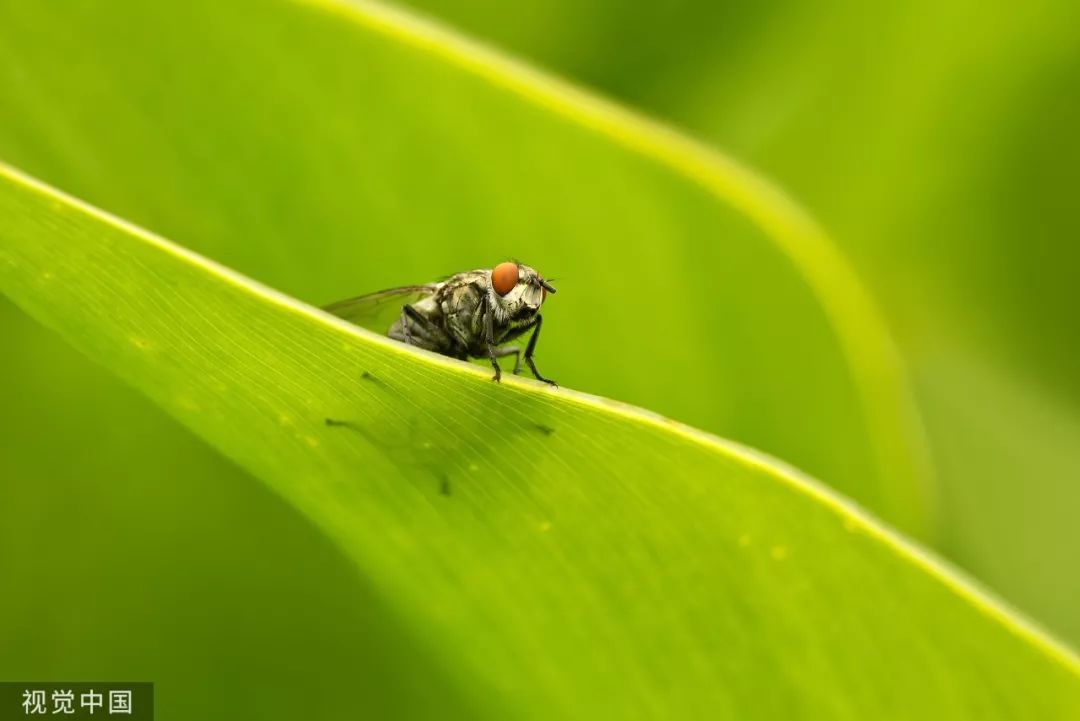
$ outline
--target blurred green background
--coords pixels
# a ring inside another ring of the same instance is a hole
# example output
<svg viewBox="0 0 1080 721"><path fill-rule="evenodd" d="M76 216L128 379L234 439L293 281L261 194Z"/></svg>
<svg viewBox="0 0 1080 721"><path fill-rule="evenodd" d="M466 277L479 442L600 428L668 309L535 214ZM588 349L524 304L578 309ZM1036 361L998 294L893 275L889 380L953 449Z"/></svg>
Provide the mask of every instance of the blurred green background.
<svg viewBox="0 0 1080 721"><path fill-rule="evenodd" d="M1080 185L1080 28L1073 3L910 2L886 8L851 2L790 2L743 5L685 1L661 4L527 0L516 3L423 0L414 4L425 13L705 138L778 182L823 223L884 309L903 354L929 436L937 483L936 547L1073 646L1080 642L1080 529L1080 376L1075 359L1080 340L1074 288L1078 267L1076 190ZM342 707L344 690L364 680L363 694L400 697L422 705L444 693L421 680L402 688L410 662L408 645L373 650L363 610L370 594L338 551L285 504L211 452L104 370L91 365L5 302L0 305L4 353L0 354L0 478L20 482L0 488L0 571L8 588L0 630L0 676L92 669L114 677L161 678L183 674L231 708L294 716ZM83 165L81 176L64 176L64 155L80 153L78 140L59 120L38 148L13 125L1 140L5 149L33 148L37 171L90 187L110 171L108 158ZM317 303L318 264L295 272L268 229L283 218L241 208L253 230L268 225L263 258L225 258ZM178 207L148 209L145 219L211 237L225 230L177 220ZM253 679L259 672L296 681L263 700ZM3 67L9 86L33 96L17 65ZM64 31L41 47L64 62ZM102 205L125 207L124 192L103 190ZM181 119L165 93L149 101ZM182 718L185 699L173 697L173 707ZM83 123L99 124L91 104Z"/></svg>

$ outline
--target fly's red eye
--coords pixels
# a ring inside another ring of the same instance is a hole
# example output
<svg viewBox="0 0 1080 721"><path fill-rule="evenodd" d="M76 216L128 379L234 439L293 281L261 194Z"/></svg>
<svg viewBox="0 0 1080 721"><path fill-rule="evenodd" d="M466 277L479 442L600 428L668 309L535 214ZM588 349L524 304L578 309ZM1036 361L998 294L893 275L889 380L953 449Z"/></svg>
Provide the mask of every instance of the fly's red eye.
<svg viewBox="0 0 1080 721"><path fill-rule="evenodd" d="M517 285L519 278L519 270L517 265L512 262L504 262L496 266L493 270L491 276L492 285L494 289L500 296L504 296L512 290Z"/></svg>

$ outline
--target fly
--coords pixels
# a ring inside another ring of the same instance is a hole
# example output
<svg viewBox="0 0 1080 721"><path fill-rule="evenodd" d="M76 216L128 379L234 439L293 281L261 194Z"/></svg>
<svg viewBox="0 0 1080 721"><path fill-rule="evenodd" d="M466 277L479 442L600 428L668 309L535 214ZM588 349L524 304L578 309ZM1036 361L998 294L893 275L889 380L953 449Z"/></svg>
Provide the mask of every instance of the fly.
<svg viewBox="0 0 1080 721"><path fill-rule="evenodd" d="M390 289L345 300L326 306L324 310L358 325L371 326L393 339L458 359L489 358L494 370L493 381L500 381L501 371L497 358L515 356L514 374L520 373L522 358L538 380L555 385L553 381L542 376L538 371L533 357L542 323L540 309L548 293L557 291L531 267L516 262L502 262L490 270L482 269L458 273L441 282ZM519 346L499 347L531 331L523 354ZM385 325L378 327L379 317L396 310L394 320L387 331Z"/></svg>

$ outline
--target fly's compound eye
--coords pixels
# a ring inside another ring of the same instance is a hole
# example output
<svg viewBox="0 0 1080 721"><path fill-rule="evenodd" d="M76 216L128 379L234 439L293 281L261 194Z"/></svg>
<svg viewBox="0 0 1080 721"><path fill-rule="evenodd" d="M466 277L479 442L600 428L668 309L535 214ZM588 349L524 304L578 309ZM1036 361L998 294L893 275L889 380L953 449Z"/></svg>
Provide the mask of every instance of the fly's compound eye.
<svg viewBox="0 0 1080 721"><path fill-rule="evenodd" d="M510 262L504 262L496 266L492 271L491 278L492 286L497 294L504 296L512 290L517 284L519 280L519 270L517 264Z"/></svg>

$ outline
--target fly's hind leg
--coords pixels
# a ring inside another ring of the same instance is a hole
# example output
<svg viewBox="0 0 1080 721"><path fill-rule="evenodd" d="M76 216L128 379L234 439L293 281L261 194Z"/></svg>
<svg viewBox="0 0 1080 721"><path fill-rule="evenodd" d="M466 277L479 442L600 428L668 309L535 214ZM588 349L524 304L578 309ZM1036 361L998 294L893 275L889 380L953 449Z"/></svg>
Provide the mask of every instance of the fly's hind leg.
<svg viewBox="0 0 1080 721"><path fill-rule="evenodd" d="M537 342L542 322L542 316L537 313L535 326L528 343L524 355L524 359L534 376L539 380L553 386L557 385L554 381L544 377L539 373L533 359L533 355Z"/></svg>
<svg viewBox="0 0 1080 721"><path fill-rule="evenodd" d="M394 339L402 341L408 344L431 350L441 351L445 335L441 330L409 304L404 304L402 308L399 322L400 328L400 333L391 332L389 336Z"/></svg>
<svg viewBox="0 0 1080 721"><path fill-rule="evenodd" d="M406 304L402 306L400 314L400 323L402 339L406 343L412 345L412 338L409 321L410 317L404 309L409 306Z"/></svg>

